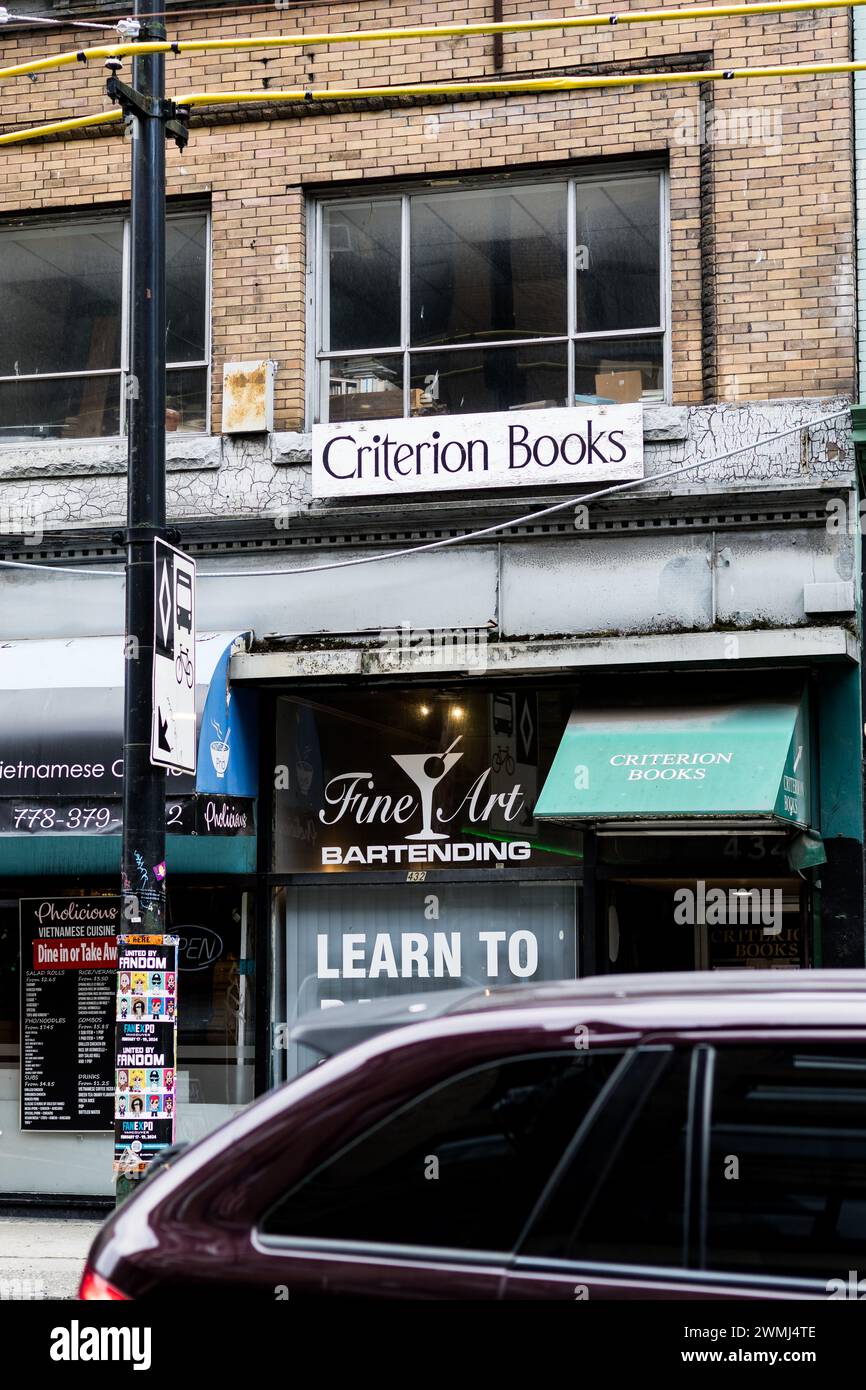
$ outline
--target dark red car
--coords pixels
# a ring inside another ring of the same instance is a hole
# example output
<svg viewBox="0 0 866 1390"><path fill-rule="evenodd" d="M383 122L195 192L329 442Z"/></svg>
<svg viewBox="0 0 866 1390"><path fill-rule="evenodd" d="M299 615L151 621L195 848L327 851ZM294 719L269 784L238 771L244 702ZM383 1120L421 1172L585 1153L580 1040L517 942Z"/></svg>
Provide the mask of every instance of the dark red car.
<svg viewBox="0 0 866 1390"><path fill-rule="evenodd" d="M103 1227L91 1250L81 1297L147 1297L196 1291L292 1299L329 1296L472 1299L845 1298L866 1274L866 975L862 972L745 970L685 975L610 976L547 985L453 991L326 1011L296 1033L306 1044L337 1055L265 1097L153 1176Z"/></svg>

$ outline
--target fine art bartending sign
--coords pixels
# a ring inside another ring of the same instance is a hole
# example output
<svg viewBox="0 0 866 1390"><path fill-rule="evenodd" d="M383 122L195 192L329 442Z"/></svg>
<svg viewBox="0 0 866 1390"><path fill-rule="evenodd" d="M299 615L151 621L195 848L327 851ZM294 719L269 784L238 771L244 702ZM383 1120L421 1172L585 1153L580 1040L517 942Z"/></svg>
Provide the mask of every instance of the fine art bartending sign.
<svg viewBox="0 0 866 1390"><path fill-rule="evenodd" d="M174 936L127 935L118 937L115 1108L115 1171L130 1176L140 1175L159 1152L173 1143L176 1093L177 978L178 937Z"/></svg>
<svg viewBox="0 0 866 1390"><path fill-rule="evenodd" d="M313 426L312 487L315 498L346 498L426 492L443 493L464 490L628 480L643 478L643 424L640 404L603 404L475 415L361 421Z"/></svg>
<svg viewBox="0 0 866 1390"><path fill-rule="evenodd" d="M111 1131L114 1082L112 1049L116 969L116 938L120 907L119 897L36 898L20 900L21 970L21 1129L66 1132Z"/></svg>

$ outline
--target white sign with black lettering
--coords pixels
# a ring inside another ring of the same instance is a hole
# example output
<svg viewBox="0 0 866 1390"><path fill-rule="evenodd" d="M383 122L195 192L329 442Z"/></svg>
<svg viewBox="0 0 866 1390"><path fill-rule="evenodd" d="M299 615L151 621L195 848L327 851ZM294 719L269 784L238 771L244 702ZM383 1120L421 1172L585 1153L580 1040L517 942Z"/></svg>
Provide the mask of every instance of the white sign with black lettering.
<svg viewBox="0 0 866 1390"><path fill-rule="evenodd" d="M155 542L153 691L150 761L155 765L195 773L197 745L196 727L195 608L196 565L191 558L158 538Z"/></svg>
<svg viewBox="0 0 866 1390"><path fill-rule="evenodd" d="M432 492L638 479L644 477L642 405L601 403L564 408L527 410L471 415L382 420L373 419L313 426L312 487L315 498Z"/></svg>

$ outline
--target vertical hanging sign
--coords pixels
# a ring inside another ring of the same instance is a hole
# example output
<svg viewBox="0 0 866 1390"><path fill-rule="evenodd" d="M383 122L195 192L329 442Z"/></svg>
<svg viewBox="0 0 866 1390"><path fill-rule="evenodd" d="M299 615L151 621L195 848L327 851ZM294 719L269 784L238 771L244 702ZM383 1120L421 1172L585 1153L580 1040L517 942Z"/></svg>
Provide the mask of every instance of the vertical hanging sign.
<svg viewBox="0 0 866 1390"><path fill-rule="evenodd" d="M196 746L195 601L196 565L191 558L157 537L154 542L154 634L151 739L150 760L152 764L194 774L196 770Z"/></svg>
<svg viewBox="0 0 866 1390"><path fill-rule="evenodd" d="M115 1132L114 1171L132 1177L141 1176L159 1152L174 1143L175 1102L176 1098L178 940L176 936L126 935L118 937L118 978L115 1041Z"/></svg>

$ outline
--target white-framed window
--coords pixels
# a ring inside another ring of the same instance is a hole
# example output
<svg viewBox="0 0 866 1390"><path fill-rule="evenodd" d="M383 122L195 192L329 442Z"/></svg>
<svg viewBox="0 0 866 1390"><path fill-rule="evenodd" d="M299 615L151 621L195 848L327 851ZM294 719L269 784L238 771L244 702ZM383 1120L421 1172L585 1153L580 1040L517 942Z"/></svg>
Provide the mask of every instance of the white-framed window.
<svg viewBox="0 0 866 1390"><path fill-rule="evenodd" d="M310 210L314 237L309 412L312 419L333 420L470 413L588 402L667 400L670 382L667 187L663 169L628 169L470 183L455 187L455 181L406 191L318 199Z"/></svg>
<svg viewBox="0 0 866 1390"><path fill-rule="evenodd" d="M124 214L65 217L0 228L0 444L120 437L126 429L126 375L129 369L130 325L129 298L129 220ZM166 428L171 431L206 433L209 427L210 320L210 226L205 209L169 210L166 239L167 368L166 391Z"/></svg>

